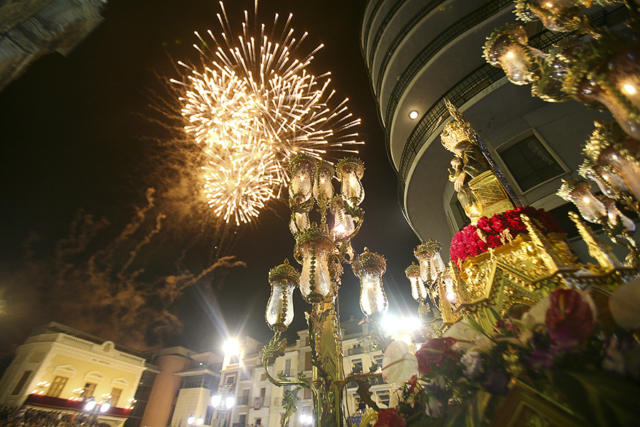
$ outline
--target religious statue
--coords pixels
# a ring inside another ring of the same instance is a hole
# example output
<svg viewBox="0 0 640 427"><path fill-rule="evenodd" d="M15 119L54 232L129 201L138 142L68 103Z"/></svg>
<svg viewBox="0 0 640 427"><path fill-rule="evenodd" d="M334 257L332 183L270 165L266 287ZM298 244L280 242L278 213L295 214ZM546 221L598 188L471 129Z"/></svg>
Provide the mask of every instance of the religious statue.
<svg viewBox="0 0 640 427"><path fill-rule="evenodd" d="M513 205L505 189L501 184L480 147L474 131L454 106L448 103L450 109L455 109L452 113L455 120L447 124L441 134L441 141L444 147L456 155L451 162L452 169L449 169L449 178L454 184L458 199L466 214L474 225L483 216L490 217L495 214L514 209Z"/></svg>

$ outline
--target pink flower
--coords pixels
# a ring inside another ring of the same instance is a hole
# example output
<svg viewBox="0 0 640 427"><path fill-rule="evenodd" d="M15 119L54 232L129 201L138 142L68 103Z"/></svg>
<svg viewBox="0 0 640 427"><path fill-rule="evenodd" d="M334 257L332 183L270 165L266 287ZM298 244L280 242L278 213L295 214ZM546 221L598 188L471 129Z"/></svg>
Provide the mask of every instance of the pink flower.
<svg viewBox="0 0 640 427"><path fill-rule="evenodd" d="M550 294L550 304L546 314L545 321L551 338L560 341L568 341L581 342L589 336L594 325L594 314L588 302L580 292L570 289L558 289Z"/></svg>

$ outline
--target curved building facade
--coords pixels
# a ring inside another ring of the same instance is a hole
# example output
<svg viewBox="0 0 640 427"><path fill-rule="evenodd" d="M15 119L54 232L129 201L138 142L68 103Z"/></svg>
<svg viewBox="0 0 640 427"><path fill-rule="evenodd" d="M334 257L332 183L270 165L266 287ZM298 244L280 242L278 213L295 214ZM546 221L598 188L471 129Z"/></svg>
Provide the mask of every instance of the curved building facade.
<svg viewBox="0 0 640 427"><path fill-rule="evenodd" d="M531 97L530 86L516 86L508 82L502 70L487 64L482 56L483 43L495 28L515 21L512 0L370 0L367 5L361 30L361 48L369 71L372 89L378 104L379 117L385 131L388 156L398 175L400 205L410 225L423 241L432 238L442 242L447 251L451 237L467 223L452 184L448 180L450 161L454 156L440 144L440 133L450 118L443 99L448 98L459 108L485 143L522 203L551 211L566 203L554 194L560 186L562 178L578 177L576 171L582 161L581 146L593 129L593 119L609 119L608 114L588 109L576 102L550 103ZM532 47L545 50L563 36L546 31L539 22L526 25ZM619 19L615 12L601 10L593 17L601 23L613 26Z"/></svg>

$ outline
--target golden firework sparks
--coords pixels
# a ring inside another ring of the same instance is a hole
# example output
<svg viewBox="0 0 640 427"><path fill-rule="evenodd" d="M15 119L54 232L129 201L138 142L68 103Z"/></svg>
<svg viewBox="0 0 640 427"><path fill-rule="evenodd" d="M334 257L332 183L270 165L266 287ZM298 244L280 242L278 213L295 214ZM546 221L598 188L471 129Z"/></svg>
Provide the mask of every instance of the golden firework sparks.
<svg viewBox="0 0 640 427"><path fill-rule="evenodd" d="M245 10L241 34L234 36L222 2L219 2L222 12L217 16L223 31L216 37L210 30L208 34L213 43L211 48L203 49L194 45L201 55L203 66L197 67L179 63L189 71L184 82L171 81L184 86L184 94L181 98L185 129L204 149L209 158L205 168L205 193L214 212L228 221L233 217L237 224L251 221L270 199L279 197L281 187L289 180L286 164L294 154L304 153L317 158L328 151L357 152L344 147L361 143L352 129L361 122L347 111L346 99L333 107L329 106L334 95L330 88L329 73L316 77L305 70L322 44L301 59L295 58L307 33L297 40L290 26L292 15L288 17L283 25L279 25L279 15L275 15L270 34L279 34L276 40L270 40L265 24L249 26L249 13ZM200 34L196 33L203 46L209 45ZM256 0L254 12L257 23L258 5Z"/></svg>

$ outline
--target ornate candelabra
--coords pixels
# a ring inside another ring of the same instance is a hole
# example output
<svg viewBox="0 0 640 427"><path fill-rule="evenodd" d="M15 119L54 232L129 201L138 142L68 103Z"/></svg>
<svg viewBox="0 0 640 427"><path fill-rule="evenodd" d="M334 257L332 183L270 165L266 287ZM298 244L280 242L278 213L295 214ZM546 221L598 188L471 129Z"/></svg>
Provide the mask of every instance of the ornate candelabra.
<svg viewBox="0 0 640 427"><path fill-rule="evenodd" d="M302 154L291 159L290 168L292 178L289 187L289 199L291 210L290 229L295 238L294 259L303 266L300 273L286 261L269 272L271 292L265 316L267 323L275 333L269 344L263 350L262 362L269 381L278 386L292 385L297 387L285 395L285 424L296 408L298 390L303 387L311 390L314 402L314 419L317 426L339 426L343 424L342 394L347 382L357 382L362 401L373 407L377 407L370 397L368 379L379 374L354 372L344 376L339 317L335 307L344 264L350 264L361 285L360 306L366 317L376 317L386 312L388 304L382 282L386 266L385 258L366 249L356 258L350 242L362 225L364 212L359 206L364 198L364 189L361 182L364 172L364 164L357 158L344 158L335 166ZM311 313L306 313L309 331L313 371L311 379L301 372L294 381L283 375L276 379L268 373L268 365L284 353L286 342L280 335L294 320L292 295L295 288L299 289L304 300L312 305ZM340 182L340 192L334 196L333 178ZM320 218L319 224L310 220L313 213ZM328 213L333 219L333 225L329 226Z"/></svg>
<svg viewBox="0 0 640 427"><path fill-rule="evenodd" d="M633 138L640 139L640 66L636 59L640 53L638 5L630 1L608 0L595 1L585 0L516 0L516 13L519 19L525 22L540 20L546 28L552 31L567 32L565 40L553 46L547 54L530 46L523 26L509 25L496 29L484 45L484 56L489 63L503 69L511 82L520 85L532 84L532 94L550 102L556 102L574 99L591 107L600 106L607 108L624 131ZM625 22L627 30L618 32L595 26L583 10L596 5L607 5L626 4L630 18Z"/></svg>

